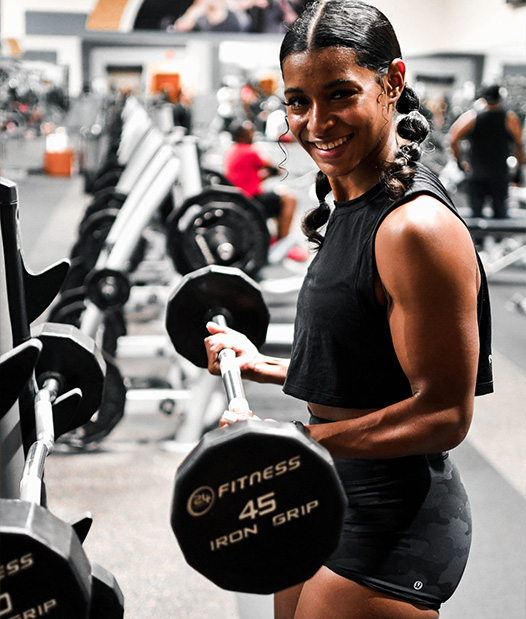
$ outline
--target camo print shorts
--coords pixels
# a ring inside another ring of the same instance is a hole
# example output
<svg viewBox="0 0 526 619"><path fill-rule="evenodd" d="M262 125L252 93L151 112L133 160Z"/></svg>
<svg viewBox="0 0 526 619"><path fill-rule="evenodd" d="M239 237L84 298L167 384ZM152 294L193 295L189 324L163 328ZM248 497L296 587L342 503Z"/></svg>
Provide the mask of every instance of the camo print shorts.
<svg viewBox="0 0 526 619"><path fill-rule="evenodd" d="M362 459L335 459L335 464L348 498L348 505L340 545L324 564L335 573L379 591L436 610L454 593L466 566L470 547L472 530L469 502L455 465L446 453L378 460ZM321 423L326 421L311 415L310 424Z"/></svg>

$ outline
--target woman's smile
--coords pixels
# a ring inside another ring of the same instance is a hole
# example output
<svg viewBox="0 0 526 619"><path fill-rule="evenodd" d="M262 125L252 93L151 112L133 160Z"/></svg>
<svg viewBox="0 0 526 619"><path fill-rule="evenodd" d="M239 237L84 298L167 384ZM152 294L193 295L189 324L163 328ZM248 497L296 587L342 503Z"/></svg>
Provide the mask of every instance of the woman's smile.
<svg viewBox="0 0 526 619"><path fill-rule="evenodd" d="M339 147L346 143L351 139L353 134L349 134L340 138L336 138L329 141L312 141L311 144L317 149L325 152L329 152L333 151Z"/></svg>

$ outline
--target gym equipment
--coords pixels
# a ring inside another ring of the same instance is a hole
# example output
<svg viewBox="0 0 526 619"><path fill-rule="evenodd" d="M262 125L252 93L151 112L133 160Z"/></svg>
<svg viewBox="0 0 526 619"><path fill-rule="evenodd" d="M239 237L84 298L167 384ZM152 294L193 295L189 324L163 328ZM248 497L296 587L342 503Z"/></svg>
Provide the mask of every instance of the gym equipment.
<svg viewBox="0 0 526 619"><path fill-rule="evenodd" d="M125 103L122 110L121 129L118 134L118 139L114 139L105 160L95 174L92 183L91 190L94 194L105 188L115 184L132 155L141 145L151 128L153 124L145 109L134 99L131 99Z"/></svg>
<svg viewBox="0 0 526 619"><path fill-rule="evenodd" d="M30 340L10 351L0 356L0 383L2 386L2 397L0 401L0 418L10 410L18 398L24 386L29 380L33 372L38 356L41 352L42 346L38 340Z"/></svg>
<svg viewBox="0 0 526 619"><path fill-rule="evenodd" d="M227 324L234 329L243 333L259 348L265 342L269 320L269 313L259 287L242 270L212 265L185 275L168 301L166 317L166 327L171 340L178 353L202 369L207 367L207 356L203 339L209 335L205 323L214 316L221 314L226 315Z"/></svg>
<svg viewBox="0 0 526 619"><path fill-rule="evenodd" d="M100 309L105 310L111 308L122 308L129 298L131 288L128 276L121 271L108 268L102 268L89 273L85 281L86 291L86 296Z"/></svg>
<svg viewBox="0 0 526 619"><path fill-rule="evenodd" d="M524 238L526 235L526 220L517 218L500 219L480 218L463 218L471 233L477 233L478 237L482 234L492 237L502 239L511 236L517 237L517 243L514 249L506 253L501 252L497 246L492 247L496 251L487 252L484 261L485 269L488 277L521 260L526 257L526 243Z"/></svg>
<svg viewBox="0 0 526 619"><path fill-rule="evenodd" d="M91 567L73 528L59 519L35 502L30 502L22 495L22 500L0 499L2 521L0 527L0 536L2 548L2 612L9 612L9 617L20 616L35 617L48 615L65 618L88 619L91 590Z"/></svg>
<svg viewBox="0 0 526 619"><path fill-rule="evenodd" d="M117 341L120 336L126 333L126 327L121 309L108 309L104 314L104 332L101 339L101 346L106 369L106 374L101 404L96 415L86 420L81 427L76 426L71 428L61 436L60 442L67 444L79 450L89 443L102 440L110 433L124 416L127 394L127 389L120 371L113 358L116 353ZM86 293L85 288L65 291L51 310L48 316L50 321L63 324L80 325L81 317L86 307Z"/></svg>
<svg viewBox="0 0 526 619"><path fill-rule="evenodd" d="M270 234L264 214L255 201L248 198L234 187L204 187L200 194L187 199L180 207L172 212L167 221L167 249L174 262L175 268L183 275L209 264L216 264L236 267L253 276L266 264L270 239Z"/></svg>
<svg viewBox="0 0 526 619"><path fill-rule="evenodd" d="M254 276L266 262L270 237L265 217L258 205L233 187L203 187L204 182L222 179L220 174L213 176L200 165L198 143L196 137L177 134L163 135L154 127L150 127L141 140L134 138L135 148L129 151L128 159L114 191L108 187L98 192L90 205L80 226L78 239L71 253L72 264L60 296L51 309L50 315L53 321L75 324L85 333L100 342L103 351L115 356L117 348L117 339L126 333L125 306L132 288L147 288L151 281L147 277L155 271L137 273L136 269L144 260L144 252L136 259L141 244L146 244L149 250L155 249L155 243L160 244L161 257L156 259L164 271L157 269L167 289L177 277L173 267L183 273L193 271L199 266L215 263L237 266ZM107 433L114 427L114 422L123 416L120 406L115 414L107 415L102 408L97 418L91 421L89 431L80 431L66 438L78 443L91 437L104 437L104 421L108 420ZM130 107L129 118L142 117L135 104ZM142 128L133 120L135 131L142 133ZM174 390L180 392L170 397L179 399L181 389ZM130 120L124 119L123 133ZM164 213L168 205L173 215ZM172 255L172 261L167 255L167 246ZM174 223L167 225L168 217Z"/></svg>
<svg viewBox="0 0 526 619"><path fill-rule="evenodd" d="M325 449L290 423L269 423L249 420L207 433L182 463L177 471L171 513L171 525L188 564L217 585L228 590L261 594L274 593L310 578L337 546L343 524L346 499L331 457ZM233 327L249 326L247 334L257 346L266 330L266 307L256 284L239 269L210 266L185 276L168 302L166 326L175 348L182 355L203 365L203 334L207 320L223 322ZM234 352L225 348L220 354L221 374L230 409L249 410Z"/></svg>
<svg viewBox="0 0 526 619"><path fill-rule="evenodd" d="M82 449L86 444L101 441L116 427L124 415L127 396L127 389L120 371L117 365L108 355L104 355L106 366L106 376L101 404L96 414L80 427L74 428L61 437L61 442L77 449Z"/></svg>
<svg viewBox="0 0 526 619"><path fill-rule="evenodd" d="M38 275L28 272L23 261L18 224L18 205L16 185L5 179L0 179L0 338L0 381L2 385L2 399L0 421L1 492L0 505L0 582L0 616L8 618L50 616L67 619L85 619L122 617L119 606L105 601L123 600L118 586L109 576L90 564L81 545L87 531L83 519L75 528L48 512L44 482L44 462L59 435L87 422L100 406L104 382L104 363L92 340L72 326L46 323L36 328L32 336L29 325L45 308L59 290L68 262L60 262Z"/></svg>
<svg viewBox="0 0 526 619"><path fill-rule="evenodd" d="M99 563L91 562L91 602L89 619L121 619L124 615L124 596L113 574L98 564Z"/></svg>
<svg viewBox="0 0 526 619"><path fill-rule="evenodd" d="M101 355L87 337L71 326L45 323L38 330L37 335L42 347L35 369L36 380L39 387L35 394L34 409L37 436L27 455L20 484L20 499L0 499L2 518L0 529L2 556L2 613L10 612L10 616L43 616L49 614L56 617L88 619L92 586L92 568L84 552L75 528L54 516L41 504L46 500L43 480L45 459L53 450L56 436L68 429L84 422L92 416L100 405L104 378L104 365Z"/></svg>
<svg viewBox="0 0 526 619"><path fill-rule="evenodd" d="M105 175L105 179L99 179L105 186L99 189L86 209L79 231L81 237L85 231L84 222L97 212L104 210L119 210L128 196L132 192L135 185L153 159L165 140L160 131L155 127L151 127L141 142L137 144L135 149L130 155L129 159L124 167L119 167L118 171L109 172ZM111 175L115 176L113 185L109 184Z"/></svg>
<svg viewBox="0 0 526 619"><path fill-rule="evenodd" d="M37 274L30 272L25 265L19 228L18 195L16 184L8 179L0 178L0 354L13 354L13 350L20 352L19 346L23 346L31 337L29 326L44 310L58 292L68 266L68 261L62 261ZM0 420L0 434L1 444L0 488L2 496L12 498L18 496L18 489L14 480L19 480L24 466L24 456L34 438L35 428L33 409L34 388L31 380L26 382L18 394L20 383L17 379L8 378L6 387L2 382L2 392L10 393L10 399L17 397L11 408L3 410ZM27 367L20 367L22 360L16 363L21 372L28 372ZM22 357L29 353L25 352Z"/></svg>
<svg viewBox="0 0 526 619"><path fill-rule="evenodd" d="M165 141L148 164L123 205L118 211L115 219L109 230L102 233L104 237L99 249L90 258L90 271L86 275L84 263L80 267L82 284L71 290L65 290L51 311L54 320L69 322L78 325L82 332L93 338L101 338L103 351L115 354L118 337L126 332L122 308L127 299L130 289L129 273L146 227L166 198L170 195L180 174L182 157L176 156L174 146ZM73 446L80 447L88 442L105 438L123 416L126 397L126 390L116 366L112 366L102 406L96 418L77 432L63 439ZM185 185L189 184L192 174L185 174L180 176ZM191 163L185 158L185 172ZM104 211L100 211L97 217L104 218Z"/></svg>
<svg viewBox="0 0 526 619"><path fill-rule="evenodd" d="M55 405L53 409L54 436L57 437L88 422L101 405L106 369L106 364L94 341L72 325L45 323L36 328L34 335L42 342L43 347L35 367L38 385L42 390L44 384L50 377L57 380L56 391L60 390L53 399ZM72 392L81 394L80 402L68 414L64 414L64 409L71 409L68 400Z"/></svg>

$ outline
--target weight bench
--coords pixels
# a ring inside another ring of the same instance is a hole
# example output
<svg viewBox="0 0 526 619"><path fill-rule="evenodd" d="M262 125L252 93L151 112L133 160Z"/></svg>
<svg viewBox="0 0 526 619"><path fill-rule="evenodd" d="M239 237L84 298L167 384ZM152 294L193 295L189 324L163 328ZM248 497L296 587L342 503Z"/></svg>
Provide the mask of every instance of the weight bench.
<svg viewBox="0 0 526 619"><path fill-rule="evenodd" d="M488 275L494 274L526 257L526 219L513 218L503 219L475 218L463 218L471 233L483 234L485 236L501 239L512 236L518 239L523 237L519 242L519 246L508 253L504 254L500 253L495 258L491 257L483 262Z"/></svg>

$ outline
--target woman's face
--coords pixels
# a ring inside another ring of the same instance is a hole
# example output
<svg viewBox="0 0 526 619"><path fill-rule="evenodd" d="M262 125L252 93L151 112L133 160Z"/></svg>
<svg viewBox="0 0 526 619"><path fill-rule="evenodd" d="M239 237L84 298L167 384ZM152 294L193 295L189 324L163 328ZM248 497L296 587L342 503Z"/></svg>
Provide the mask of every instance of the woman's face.
<svg viewBox="0 0 526 619"><path fill-rule="evenodd" d="M347 48L333 47L320 50L292 54L285 59L282 67L289 126L296 139L309 154L318 166L329 178L336 200L344 200L358 196L378 182L378 162L393 156L396 149L396 142L392 119L392 98L385 93L391 88L387 78L383 78L383 86L378 82L376 73L356 64L354 51Z"/></svg>

